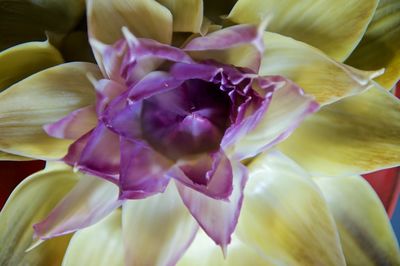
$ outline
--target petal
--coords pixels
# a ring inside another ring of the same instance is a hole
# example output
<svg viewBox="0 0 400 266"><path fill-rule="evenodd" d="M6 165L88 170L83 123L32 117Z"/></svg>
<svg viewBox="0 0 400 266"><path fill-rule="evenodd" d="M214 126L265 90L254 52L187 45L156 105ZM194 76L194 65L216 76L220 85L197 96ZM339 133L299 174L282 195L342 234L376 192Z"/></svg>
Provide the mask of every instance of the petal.
<svg viewBox="0 0 400 266"><path fill-rule="evenodd" d="M32 160L31 158L20 156L4 152L0 151L0 161L19 161Z"/></svg>
<svg viewBox="0 0 400 266"><path fill-rule="evenodd" d="M204 232L200 231L197 234L195 239L183 257L178 263L177 266L190 266L194 265L199 266L207 266L211 265L216 266L241 266L245 265L264 266L271 266L274 264L269 264L256 250L240 241L237 237L233 237L228 249L226 256L224 257L220 250L210 239Z"/></svg>
<svg viewBox="0 0 400 266"><path fill-rule="evenodd" d="M258 72L264 47L263 43L262 34L265 25L263 24L258 27L251 25L239 25L226 28L211 33L203 37L198 37L191 40L184 48L194 59L201 60L212 59L221 63L234 65L240 67L244 67L249 68L256 72Z"/></svg>
<svg viewBox="0 0 400 266"><path fill-rule="evenodd" d="M178 189L184 203L206 233L225 251L227 246L231 240L231 235L235 229L239 216L243 198L243 191L247 178L247 173L246 168L242 165L237 163L233 165L233 191L228 201L218 200L211 198L184 185L176 182Z"/></svg>
<svg viewBox="0 0 400 266"><path fill-rule="evenodd" d="M102 219L122 204L118 199L118 187L112 183L93 176L82 175L78 183L51 212L44 220L34 225L35 237L44 240L74 232L94 224Z"/></svg>
<svg viewBox="0 0 400 266"><path fill-rule="evenodd" d="M78 265L93 266L124 266L123 244L121 222L121 211L117 209L108 216L96 224L87 228L80 230L74 234L69 244L62 263L63 266L74 266Z"/></svg>
<svg viewBox="0 0 400 266"><path fill-rule="evenodd" d="M125 248L125 261L126 265L174 265L186 250L192 241L198 228L197 224L190 214L179 200L177 191L174 186L169 186L165 192L142 200L132 201L127 201L123 206L122 223Z"/></svg>
<svg viewBox="0 0 400 266"><path fill-rule="evenodd" d="M314 95L318 103L324 105L338 100L344 97L356 94L369 87L370 80L381 74L379 71L373 72L364 72L336 62L317 49L309 45L275 33L267 32L264 35L265 49L260 70L260 75L282 75L292 80L309 94Z"/></svg>
<svg viewBox="0 0 400 266"><path fill-rule="evenodd" d="M282 143L279 148L303 167L315 175L331 176L359 174L399 165L400 161L400 101L382 88L375 87L359 95L350 97L333 104L323 107L320 111L306 119L287 140Z"/></svg>
<svg viewBox="0 0 400 266"><path fill-rule="evenodd" d="M252 157L263 151L268 149L287 138L298 125L303 121L306 116L311 114L318 109L318 105L310 96L304 95L303 91L293 83L279 76L261 79L264 87L275 86L276 90L273 94L271 102L265 101L263 107L258 110L248 119L250 123L242 126L248 130L241 132L242 136L233 143L233 149L229 151L236 158L241 160L247 158ZM240 128L242 125L238 125Z"/></svg>
<svg viewBox="0 0 400 266"><path fill-rule="evenodd" d="M171 12L165 7L159 3L153 0L118 0L114 1L102 0L89 0L87 4L88 24L89 36L96 39L101 42L107 44L112 44L123 37L121 29L125 25L136 37L142 37L156 40L160 42L170 44L172 37L172 29L173 25Z"/></svg>
<svg viewBox="0 0 400 266"><path fill-rule="evenodd" d="M51 240L41 245L35 249L29 252L25 252L30 245L32 241L33 230L32 225L39 220L44 218L56 205L73 187L77 181L77 176L69 169L46 169L32 175L19 184L9 198L6 204L0 214L0 240L1 244L0 253L0 265L60 265L63 256L68 244L69 236Z"/></svg>
<svg viewBox="0 0 400 266"><path fill-rule="evenodd" d="M95 88L97 93L96 110L98 116L101 117L103 113L104 110L110 102L125 91L128 89L124 86L112 80L106 79L101 79L95 83Z"/></svg>
<svg viewBox="0 0 400 266"><path fill-rule="evenodd" d="M107 128L104 124L100 123L91 134L82 152L76 167L82 171L107 179L113 182L117 181L120 168L120 151L119 136Z"/></svg>
<svg viewBox="0 0 400 266"><path fill-rule="evenodd" d="M376 79L381 85L390 90L400 78L400 50L397 44L400 43L400 3L396 0L381 0L373 18L361 42L347 60L346 63L361 69L370 70L385 68L385 73Z"/></svg>
<svg viewBox="0 0 400 266"><path fill-rule="evenodd" d="M2 50L23 42L42 40L46 40L46 33L54 33L58 34L66 33L73 28L81 19L84 12L84 2L80 0L52 0L48 1L27 0L23 1L2 1L0 9L0 36L2 36L0 43L0 50Z"/></svg>
<svg viewBox="0 0 400 266"><path fill-rule="evenodd" d="M363 1L353 0L324 0L316 2L312 0L301 1L293 0L239 0L227 18L237 23L258 23L266 16L272 14L273 16L268 28L273 32L277 32L307 43L320 49L335 59L341 61L348 56L358 43L365 31L373 15L378 3L378 0L367 0Z"/></svg>
<svg viewBox="0 0 400 266"><path fill-rule="evenodd" d="M0 55L0 71L2 74L0 81L0 92L15 83L33 74L42 70L62 63L63 61L61 54L48 42L31 42L18 45L1 52Z"/></svg>
<svg viewBox="0 0 400 266"><path fill-rule="evenodd" d="M169 179L166 175L167 170L171 167L172 163L159 154L146 144L139 142L135 142L122 138L121 141L121 162L120 179L119 183L121 191L120 198L127 199L138 199L150 196L157 193L162 193L168 184Z"/></svg>
<svg viewBox="0 0 400 266"><path fill-rule="evenodd" d="M226 200L231 195L233 188L233 171L231 163L229 159L222 150L217 152L209 154L203 154L194 158L185 160L183 159L178 161L176 165L179 167L172 170L169 174L187 186L204 194L215 199Z"/></svg>
<svg viewBox="0 0 400 266"><path fill-rule="evenodd" d="M47 134L53 137L63 139L72 139L74 140L79 138L96 126L97 122L97 117L94 106L88 106L74 111L63 118L54 123L45 125L44 128Z"/></svg>
<svg viewBox="0 0 400 266"><path fill-rule="evenodd" d="M245 243L259 250L272 265L335 265L345 265L344 259L340 245L339 238L333 219L321 194L306 172L290 160L278 153L275 152L258 157L249 167L250 175L248 184L246 188L242 210L237 230L239 238Z"/></svg>
<svg viewBox="0 0 400 266"><path fill-rule="evenodd" d="M203 0L159 0L160 3L169 9L172 14L173 20L173 30L176 32L189 32L198 33L200 32L200 28L202 24L203 18Z"/></svg>
<svg viewBox="0 0 400 266"><path fill-rule="evenodd" d="M0 149L4 151L24 156L38 158L58 158L63 156L66 152L70 141L64 140L59 140L48 136L42 128L45 124L52 123L71 112L84 106L90 105L95 99L94 92L90 83L86 78L86 74L99 75L98 69L95 65L87 63L69 63L50 68L33 75L19 82L0 94Z"/></svg>
<svg viewBox="0 0 400 266"><path fill-rule="evenodd" d="M346 261L348 265L400 265L400 254L399 247L384 208L378 197L373 190L363 178L359 176L351 177L317 178L316 181L328 203L330 209L333 215L338 228L343 249Z"/></svg>

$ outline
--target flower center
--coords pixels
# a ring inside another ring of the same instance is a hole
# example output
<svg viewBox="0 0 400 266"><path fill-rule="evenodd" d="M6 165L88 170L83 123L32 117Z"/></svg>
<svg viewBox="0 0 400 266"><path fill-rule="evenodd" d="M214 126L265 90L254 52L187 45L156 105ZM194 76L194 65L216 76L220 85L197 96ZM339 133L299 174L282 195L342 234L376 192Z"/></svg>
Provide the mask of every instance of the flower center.
<svg viewBox="0 0 400 266"><path fill-rule="evenodd" d="M151 97L143 101L142 114L142 130L144 138L157 150L171 159L176 160L185 156L218 150L221 139L226 129L229 125L229 118L231 102L229 96L219 88L219 84L216 84L196 79L192 79L187 81L177 88Z"/></svg>

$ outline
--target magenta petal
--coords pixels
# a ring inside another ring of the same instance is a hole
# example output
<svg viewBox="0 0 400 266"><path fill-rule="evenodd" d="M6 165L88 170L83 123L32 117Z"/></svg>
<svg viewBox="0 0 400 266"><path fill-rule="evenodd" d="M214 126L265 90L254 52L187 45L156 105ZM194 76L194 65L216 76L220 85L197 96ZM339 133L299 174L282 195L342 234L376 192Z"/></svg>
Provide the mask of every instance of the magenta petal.
<svg viewBox="0 0 400 266"><path fill-rule="evenodd" d="M92 133L92 130L81 137L72 144L69 147L67 155L63 158L63 161L67 164L74 167L76 166L81 156L83 150L87 144L89 140Z"/></svg>
<svg viewBox="0 0 400 266"><path fill-rule="evenodd" d="M101 116L104 110L110 102L125 91L128 89L124 86L114 81L106 79L103 79L98 81L95 87L96 89L97 94L96 111L99 116Z"/></svg>
<svg viewBox="0 0 400 266"><path fill-rule="evenodd" d="M179 192L184 203L206 233L219 245L224 249L230 243L231 235L234 231L238 221L243 198L243 191L247 178L247 171L245 167L238 163L233 164L233 191L228 201L218 200L211 198L184 185L178 182L176 182Z"/></svg>
<svg viewBox="0 0 400 266"><path fill-rule="evenodd" d="M48 124L43 127L47 134L53 137L63 139L77 139L82 136L96 126L97 122L97 118L94 106L89 106L77 110L69 114L63 118L52 124Z"/></svg>
<svg viewBox="0 0 400 266"><path fill-rule="evenodd" d="M168 184L169 178L166 174L167 170L171 167L172 163L156 152L143 142L135 142L122 138L121 141L121 160L120 185L121 192L120 199L135 199L144 198L157 193L163 192Z"/></svg>
<svg viewBox="0 0 400 266"><path fill-rule="evenodd" d="M56 207L48 216L47 218L39 223L34 225L35 236L43 240L73 232L89 226L99 221L121 205L122 201L118 200L118 187L114 184L110 182L102 180L98 178L90 176L82 176L81 180L78 183Z"/></svg>
<svg viewBox="0 0 400 266"><path fill-rule="evenodd" d="M202 193L209 197L216 199L221 199L226 200L231 195L233 188L233 176L231 163L222 150L212 154L204 154L192 160L182 160L178 162L176 167L170 171L170 175L185 185Z"/></svg>
<svg viewBox="0 0 400 266"><path fill-rule="evenodd" d="M118 179L120 164L120 159L119 136L108 129L104 124L100 123L93 132L90 137L87 144L83 150L77 166L78 169L91 174L105 178L113 182Z"/></svg>

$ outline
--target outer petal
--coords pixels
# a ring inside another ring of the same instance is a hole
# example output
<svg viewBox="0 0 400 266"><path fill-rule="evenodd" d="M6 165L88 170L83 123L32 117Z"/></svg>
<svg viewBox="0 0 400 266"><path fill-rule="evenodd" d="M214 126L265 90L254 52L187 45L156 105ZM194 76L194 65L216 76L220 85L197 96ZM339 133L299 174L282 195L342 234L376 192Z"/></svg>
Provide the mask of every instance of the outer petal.
<svg viewBox="0 0 400 266"><path fill-rule="evenodd" d="M63 266L74 266L78 265L93 266L124 266L124 257L123 253L124 249L123 245L121 221L121 212L118 208L108 216L98 223L85 229L80 230L74 234L69 244L62 263Z"/></svg>
<svg viewBox="0 0 400 266"><path fill-rule="evenodd" d="M155 151L145 143L129 141L129 140L122 138L121 141L121 166L119 184L121 191L120 198L127 199L138 199L150 196L157 193L163 193L169 181L169 177L166 176L166 173L173 163L166 159Z"/></svg>
<svg viewBox="0 0 400 266"><path fill-rule="evenodd" d="M257 158L249 167L250 175L248 185L246 186L243 206L237 230L239 237L243 242L256 248L272 265L291 265L295 266L312 265L345 265L344 259L335 225L327 206L320 192L312 181L300 167L280 154L275 152L270 154L265 154Z"/></svg>
<svg viewBox="0 0 400 266"><path fill-rule="evenodd" d="M59 265L69 241L69 237L64 237L52 240L43 244L32 251L26 253L25 250L31 245L33 232L32 225L39 220L45 217L50 210L70 191L77 181L76 175L69 169L61 169L45 169L29 177L22 182L11 195L0 214L0 240L1 244L0 253L0 265Z"/></svg>
<svg viewBox="0 0 400 266"><path fill-rule="evenodd" d="M316 181L324 195L338 227L341 241L347 264L350 265L400 265L400 252L399 247L384 208L379 199L373 190L363 178L359 176L351 177L323 178L317 178Z"/></svg>
<svg viewBox="0 0 400 266"><path fill-rule="evenodd" d="M125 247L125 261L126 265L175 265L192 241L198 228L197 224L190 214L179 200L177 191L174 186L169 186L165 192L142 200L134 201L127 201L123 206L122 224L123 228L123 235Z"/></svg>
<svg viewBox="0 0 400 266"><path fill-rule="evenodd" d="M203 0L157 0L162 4L168 8L172 14L173 18L173 30L176 32L189 32L198 33L200 32L200 28L202 24L203 18Z"/></svg>
<svg viewBox="0 0 400 266"><path fill-rule="evenodd" d="M236 163L238 164L233 165L233 191L228 201L218 200L211 198L184 185L176 182L178 189L184 203L206 233L225 251L227 246L231 240L231 235L235 229L239 216L243 198L243 189L247 180L247 173L246 169L243 165Z"/></svg>
<svg viewBox="0 0 400 266"><path fill-rule="evenodd" d="M247 158L252 157L286 139L292 132L303 120L306 116L311 114L317 110L319 106L311 97L304 95L303 91L293 83L280 77L270 77L262 80L265 86L276 86L277 88L273 95L270 103L266 102L263 107L258 110L249 120L257 120L242 126L250 127L246 132L242 132L243 136L233 143L233 149L229 151L236 158L241 160Z"/></svg>
<svg viewBox="0 0 400 266"><path fill-rule="evenodd" d="M368 27L367 31L360 43L355 50L347 60L346 63L361 69L369 70L373 70L381 68L385 68L385 73L381 76L377 78L378 82L387 89L391 89L400 78L400 50L398 44L400 41L400 2L396 0L380 0L379 4L371 23Z"/></svg>
<svg viewBox="0 0 400 266"><path fill-rule="evenodd" d="M156 40L165 43L170 44L172 37L172 15L168 9L154 0L117 0L113 1L105 0L89 0L87 4L88 28L90 37L106 44L112 44L123 37L121 29L125 25L136 37L143 37Z"/></svg>
<svg viewBox="0 0 400 266"><path fill-rule="evenodd" d="M0 79L0 92L16 82L21 80L37 72L49 67L62 63L63 61L61 54L51 45L47 42L31 42L12 47L0 53L0 73L2 73Z"/></svg>
<svg viewBox="0 0 400 266"><path fill-rule="evenodd" d="M363 72L336 62L317 49L304 43L300 42L288 37L274 33L266 32L264 36L265 49L260 70L260 75L282 75L292 80L308 93L316 97L317 102L324 105L338 100L347 96L359 93L370 86L369 81L382 73L378 71L372 72Z"/></svg>
<svg viewBox="0 0 400 266"><path fill-rule="evenodd" d="M273 32L277 32L294 38L314 46L320 49L337 60L342 61L348 56L358 43L366 29L373 15L378 3L378 0L367 0L363 1L355 0L324 0L316 2L313 0L305 0L301 1L293 0L239 0L227 18L237 23L258 23L266 16L272 14L273 17L269 26L269 30Z"/></svg>
<svg viewBox="0 0 400 266"><path fill-rule="evenodd" d="M109 214L123 203L118 200L118 187L112 183L92 176L81 176L80 180L77 184L43 221L34 225L35 236L43 240L49 239L58 236L67 234L89 226L99 221Z"/></svg>
<svg viewBox="0 0 400 266"><path fill-rule="evenodd" d="M0 14L0 36L2 36L0 42L0 50L2 50L20 43L31 41L46 40L46 33L66 33L74 27L80 21L84 11L84 2L80 0L25 0L23 1L1 1Z"/></svg>
<svg viewBox="0 0 400 266"><path fill-rule="evenodd" d="M220 250L203 231L199 231L195 239L183 257L178 263L177 266L194 266L192 265L201 266L240 266L247 265L262 266L273 266L273 264L269 264L267 260L262 257L256 250L240 241L237 237L233 236L232 241L228 248L226 256L224 257Z"/></svg>
<svg viewBox="0 0 400 266"><path fill-rule="evenodd" d="M369 172L398 165L400 161L400 101L387 91L374 87L362 94L344 99L336 103L326 106L303 122L301 126L285 141L278 147L284 152L309 171L316 175L330 176L335 175L345 175Z"/></svg>
<svg viewBox="0 0 400 266"><path fill-rule="evenodd" d="M258 27L251 25L239 25L226 28L211 33L203 37L197 37L190 41L184 48L184 50L189 52L193 58L200 60L212 59L225 64L231 64L240 67L244 67L252 69L254 72L258 72L260 65L262 53L264 49L262 34L265 26L264 23Z"/></svg>
<svg viewBox="0 0 400 266"><path fill-rule="evenodd" d="M87 63L68 63L44 70L21 81L0 94L0 150L25 156L39 158L59 158L65 154L70 141L63 140L59 140L49 137L42 128L43 125L54 122L72 111L91 104L95 99L94 91L86 76L87 72L96 76L100 75L98 69L95 65Z"/></svg>
<svg viewBox="0 0 400 266"><path fill-rule="evenodd" d="M44 129L48 135L56 138L67 139L72 139L74 140L79 138L92 129L96 126L97 122L97 117L94 106L88 106L74 111L63 118L54 123L45 125Z"/></svg>

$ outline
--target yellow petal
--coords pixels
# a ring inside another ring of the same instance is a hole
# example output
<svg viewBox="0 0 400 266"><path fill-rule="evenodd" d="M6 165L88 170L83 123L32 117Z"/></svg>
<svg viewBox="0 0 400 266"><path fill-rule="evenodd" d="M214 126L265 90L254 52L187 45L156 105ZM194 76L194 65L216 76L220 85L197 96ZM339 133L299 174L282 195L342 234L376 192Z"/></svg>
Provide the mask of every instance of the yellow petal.
<svg viewBox="0 0 400 266"><path fill-rule="evenodd" d="M62 63L63 61L61 54L51 45L47 42L31 42L12 47L0 53L0 91L1 91L18 81L46 68Z"/></svg>
<svg viewBox="0 0 400 266"><path fill-rule="evenodd" d="M360 176L353 176L351 177L321 178L317 178L316 181L328 203L330 209L333 215L338 228L343 249L346 261L348 265L361 265L365 266L384 265L400 265L400 253L398 244L389 220L380 200L368 183Z"/></svg>
<svg viewBox="0 0 400 266"><path fill-rule="evenodd" d="M265 49L259 73L262 75L282 75L292 80L298 85L305 90L306 93L314 95L318 103L324 105L336 101L341 98L358 93L367 88L370 80L380 74L379 72L363 72L336 62L317 49L311 46L288 37L274 33L266 32L264 36Z"/></svg>
<svg viewBox="0 0 400 266"><path fill-rule="evenodd" d="M151 38L163 43L171 44L173 22L171 12L165 7L154 0L88 0L87 6L88 12L88 28L90 36L106 44L112 44L116 41L122 38L122 33L121 28L125 26L137 37Z"/></svg>
<svg viewBox="0 0 400 266"><path fill-rule="evenodd" d="M160 3L169 9L172 14L173 18L173 30L179 32L188 32L199 33L203 18L203 0L156 0Z"/></svg>
<svg viewBox="0 0 400 266"><path fill-rule="evenodd" d="M124 258L123 251L124 251L121 226L121 211L117 209L112 213L101 221L96 224L85 229L83 229L75 233L70 242L62 263L63 266L75 266L79 265L92 266L124 266Z"/></svg>
<svg viewBox="0 0 400 266"><path fill-rule="evenodd" d="M308 117L294 132L290 137L278 146L281 150L309 171L316 175L330 176L358 174L398 165L400 164L400 101L382 88L373 87L360 95L349 97L338 102L324 107L318 112Z"/></svg>
<svg viewBox="0 0 400 266"><path fill-rule="evenodd" d="M382 68L386 69L385 74L377 78L378 82L387 89L391 89L400 77L400 51L399 47L400 39L400 2L397 0L381 0L371 23L368 28L366 33L362 40L355 50L351 55L346 62L351 65L361 69L372 70Z"/></svg>
<svg viewBox="0 0 400 266"><path fill-rule="evenodd" d="M242 266L246 265L259 266L265 266L274 265L268 263L267 260L263 259L261 255L256 252L256 250L240 241L237 237L233 236L232 241L228 247L226 259L222 254L220 247L215 244L203 231L199 231L196 236L196 238L177 265L178 266Z"/></svg>
<svg viewBox="0 0 400 266"><path fill-rule="evenodd" d="M65 33L72 29L80 21L84 11L84 1L80 0L26 0L22 1L1 1L0 12L0 51L20 43L31 41L46 39L46 31L58 33Z"/></svg>
<svg viewBox="0 0 400 266"><path fill-rule="evenodd" d="M289 265L293 266L316 265L332 266L345 265L335 225L324 199L316 186L303 170L292 161L278 153L269 153L257 158L249 167L249 180L245 190L244 200L237 230L239 238L245 243L254 247L262 252L264 257L273 265Z"/></svg>
<svg viewBox="0 0 400 266"><path fill-rule="evenodd" d="M165 192L145 199L128 201L124 203L123 208L122 222L125 247L125 253L126 265L152 265L156 266L167 265L174 265L191 242L196 232L198 227L197 223L182 203L174 184L170 184Z"/></svg>
<svg viewBox="0 0 400 266"><path fill-rule="evenodd" d="M96 77L100 78L100 73L96 65L88 63L68 63L44 70L21 81L12 86L0 94L0 150L18 155L36 158L58 158L65 155L70 141L62 140L49 137L42 128L43 125L54 122L71 112L84 106L90 105L95 99L95 93L86 76L89 72Z"/></svg>
<svg viewBox="0 0 400 266"><path fill-rule="evenodd" d="M259 23L266 15L272 15L273 17L269 25L268 30L292 37L296 39L307 43L320 49L333 58L339 61L346 59L361 39L373 15L379 0L322 0L318 1L312 0L239 0L227 18L237 23Z"/></svg>
<svg viewBox="0 0 400 266"><path fill-rule="evenodd" d="M0 151L0 161L6 160L7 161L22 161L31 160L33 159L29 158L12 154Z"/></svg>
<svg viewBox="0 0 400 266"><path fill-rule="evenodd" d="M45 217L75 184L77 179L73 172L69 169L45 169L27 178L14 190L0 214L0 265L60 265L63 256L69 240L69 236L50 240L44 243L30 252L25 252L32 242L33 230L32 225Z"/></svg>

